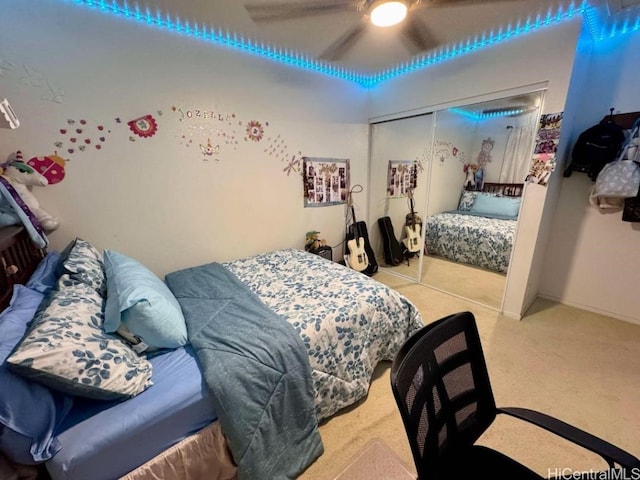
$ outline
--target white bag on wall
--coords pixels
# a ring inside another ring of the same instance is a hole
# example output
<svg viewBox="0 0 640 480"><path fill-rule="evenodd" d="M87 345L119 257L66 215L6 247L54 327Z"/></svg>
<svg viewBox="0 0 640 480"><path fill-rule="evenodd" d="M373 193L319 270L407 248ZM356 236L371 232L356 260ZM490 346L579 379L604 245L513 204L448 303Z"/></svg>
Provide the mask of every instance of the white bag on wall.
<svg viewBox="0 0 640 480"><path fill-rule="evenodd" d="M625 198L636 197L640 188L640 166L636 161L640 155L637 148L629 148L635 145L634 139L638 137L638 126L632 132L630 138L616 161L608 163L599 173L590 195L590 204L600 209L623 209Z"/></svg>

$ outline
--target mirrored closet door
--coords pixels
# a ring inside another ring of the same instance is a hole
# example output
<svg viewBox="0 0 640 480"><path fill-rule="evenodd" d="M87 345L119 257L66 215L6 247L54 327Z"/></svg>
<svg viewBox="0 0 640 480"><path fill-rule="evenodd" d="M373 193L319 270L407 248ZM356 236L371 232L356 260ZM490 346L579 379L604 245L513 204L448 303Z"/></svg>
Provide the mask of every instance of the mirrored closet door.
<svg viewBox="0 0 640 480"><path fill-rule="evenodd" d="M428 190L426 186L427 168L432 149L431 145L434 125L432 113L371 125L370 178L369 205L369 236L371 245L380 266L393 269L393 273L407 277L415 281L420 281L418 267L423 244L422 240L411 249L416 251L409 255L403 241L407 235L407 217L411 220L416 217L416 227L410 231L422 235L420 213L424 207ZM411 204L415 207L412 215Z"/></svg>
<svg viewBox="0 0 640 480"><path fill-rule="evenodd" d="M543 97L542 90L531 93L434 111L426 114L371 125L370 217L372 244L382 268L443 291L475 301L500 310L513 248L525 181L529 172ZM385 231L377 223L382 217L389 217L392 228L404 252L403 262L396 265L390 263L385 255ZM421 247L412 252L406 250L414 231L411 227L414 219L419 228Z"/></svg>

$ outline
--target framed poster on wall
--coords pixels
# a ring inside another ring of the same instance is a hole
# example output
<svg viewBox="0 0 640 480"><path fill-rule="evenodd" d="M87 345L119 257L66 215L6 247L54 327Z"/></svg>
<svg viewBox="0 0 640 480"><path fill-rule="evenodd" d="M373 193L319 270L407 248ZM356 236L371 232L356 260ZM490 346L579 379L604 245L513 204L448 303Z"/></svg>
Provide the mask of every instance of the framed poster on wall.
<svg viewBox="0 0 640 480"><path fill-rule="evenodd" d="M406 197L409 191L413 191L417 185L417 165L415 161L407 160L390 160L388 165L387 188L387 197L391 198Z"/></svg>
<svg viewBox="0 0 640 480"><path fill-rule="evenodd" d="M347 202L347 198L350 187L350 182L349 159L314 158L303 157L303 169L304 197L305 207L316 207L343 204Z"/></svg>

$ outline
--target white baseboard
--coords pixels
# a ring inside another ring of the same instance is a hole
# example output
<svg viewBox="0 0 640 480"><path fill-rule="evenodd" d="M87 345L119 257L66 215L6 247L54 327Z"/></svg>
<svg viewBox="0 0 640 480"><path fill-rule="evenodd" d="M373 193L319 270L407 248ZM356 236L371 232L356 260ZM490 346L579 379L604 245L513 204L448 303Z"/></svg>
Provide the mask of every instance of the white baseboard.
<svg viewBox="0 0 640 480"><path fill-rule="evenodd" d="M594 313L606 316L631 323L638 325L640 325L640 318L635 318L615 312L605 310L595 307L579 303L568 301L564 299L550 295L540 294L537 297L560 303L569 306Z"/></svg>

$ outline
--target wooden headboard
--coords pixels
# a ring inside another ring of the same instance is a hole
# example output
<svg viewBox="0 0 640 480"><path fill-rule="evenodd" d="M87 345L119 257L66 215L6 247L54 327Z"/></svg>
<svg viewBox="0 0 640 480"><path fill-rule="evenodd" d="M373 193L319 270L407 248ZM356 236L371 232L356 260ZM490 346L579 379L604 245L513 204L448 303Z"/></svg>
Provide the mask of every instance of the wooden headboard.
<svg viewBox="0 0 640 480"><path fill-rule="evenodd" d="M524 185L523 183L492 183L488 182L483 184L482 192L495 193L500 194L504 196L514 197L518 197L522 196ZM467 190L475 190L471 188Z"/></svg>
<svg viewBox="0 0 640 480"><path fill-rule="evenodd" d="M34 271L45 254L45 250L37 248L33 243L25 228L21 226L14 225L5 227L0 229L0 311L5 309L11 300L14 284L23 284L27 282Z"/></svg>

